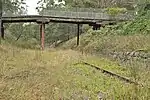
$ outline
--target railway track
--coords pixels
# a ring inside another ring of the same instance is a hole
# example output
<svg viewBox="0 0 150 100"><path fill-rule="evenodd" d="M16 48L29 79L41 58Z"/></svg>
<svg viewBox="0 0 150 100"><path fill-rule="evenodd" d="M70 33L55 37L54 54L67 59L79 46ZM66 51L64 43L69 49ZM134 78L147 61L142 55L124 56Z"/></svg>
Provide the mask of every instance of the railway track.
<svg viewBox="0 0 150 100"><path fill-rule="evenodd" d="M139 85L144 86L140 84L139 83L132 80L128 78L117 74L109 71L101 68L98 66L85 62L79 62L81 63L77 63L73 65L83 64L91 67L102 72L102 73L112 76L121 80L122 81L126 81L124 82L128 83L136 85Z"/></svg>

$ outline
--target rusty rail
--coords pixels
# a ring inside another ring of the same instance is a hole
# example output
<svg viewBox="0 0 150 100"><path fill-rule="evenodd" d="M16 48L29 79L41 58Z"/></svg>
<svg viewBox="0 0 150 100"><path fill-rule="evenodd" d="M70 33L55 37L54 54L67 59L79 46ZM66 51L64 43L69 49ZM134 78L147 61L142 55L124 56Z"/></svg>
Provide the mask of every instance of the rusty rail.
<svg viewBox="0 0 150 100"><path fill-rule="evenodd" d="M110 75L121 80L131 84L138 85L142 86L143 88L143 85L138 83L139 82L136 82L126 77L118 75L118 74L111 72L107 70L103 69L98 66L96 66L92 64L90 64L86 62L79 62L81 63L77 63L73 65L83 64L91 67L96 69L97 70L101 71L101 72L106 74L109 75Z"/></svg>

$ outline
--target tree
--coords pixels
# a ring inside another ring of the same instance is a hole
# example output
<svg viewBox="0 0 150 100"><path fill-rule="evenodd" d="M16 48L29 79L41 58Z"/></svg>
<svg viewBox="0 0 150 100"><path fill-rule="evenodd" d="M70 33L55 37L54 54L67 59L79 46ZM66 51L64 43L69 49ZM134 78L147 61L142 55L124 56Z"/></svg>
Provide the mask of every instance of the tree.
<svg viewBox="0 0 150 100"><path fill-rule="evenodd" d="M25 5L26 5L24 1L26 0L0 0L0 33L1 35L1 31L2 19L1 21L2 15L7 15L8 13L8 12L12 14L19 14L23 13L25 9ZM8 26L8 24L5 25Z"/></svg>
<svg viewBox="0 0 150 100"><path fill-rule="evenodd" d="M9 12L16 13L22 11L20 10L25 10L25 4L26 6L25 0L1 0L1 8L3 13L5 13L9 11Z"/></svg>
<svg viewBox="0 0 150 100"><path fill-rule="evenodd" d="M70 5L72 7L77 7L75 6L79 7L83 7L90 8L88 7L97 8L104 8L117 6L118 7L125 7L126 6L127 8L127 4L129 6L134 6L131 4L133 4L135 0L64 0L66 5Z"/></svg>

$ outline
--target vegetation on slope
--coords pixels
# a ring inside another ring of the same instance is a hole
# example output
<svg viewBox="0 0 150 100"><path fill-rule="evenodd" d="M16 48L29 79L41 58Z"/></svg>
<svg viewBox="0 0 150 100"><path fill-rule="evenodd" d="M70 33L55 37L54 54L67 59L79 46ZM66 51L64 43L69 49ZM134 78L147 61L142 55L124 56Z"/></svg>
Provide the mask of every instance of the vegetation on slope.
<svg viewBox="0 0 150 100"><path fill-rule="evenodd" d="M77 48L76 45L76 38L73 39L63 44L61 47L69 49L68 48L79 50L82 52L90 53L100 57L105 57L115 61L119 62L120 67L123 66L127 66L124 68L129 68L135 80L141 81L141 79L139 77L145 78L141 72L150 73L150 26L149 11L148 11L146 12L140 13L143 15L136 16L138 17L134 20L129 22L121 23L117 23L119 24L111 26L107 26L98 30L94 31L91 29L86 32L86 34L82 34L80 37L80 44ZM92 61L96 63L94 63L95 65L98 61L96 59L92 59L94 60L88 61L90 62ZM139 76L137 76L138 74L136 73L139 73ZM143 81L144 83L146 82L144 81ZM114 64L109 64L112 65Z"/></svg>
<svg viewBox="0 0 150 100"><path fill-rule="evenodd" d="M144 15L139 15L135 20L127 22L119 23L115 25L106 26L106 27L99 29L101 30L94 31L91 29L86 32L86 34L82 34L80 37L80 44L77 48L75 47L76 43L76 39L75 38L65 43L62 47L67 48L78 49L78 50L90 53L101 54L107 56L111 55L113 53L117 53L117 54L121 52L128 54L124 56L127 56L135 52L143 51L141 52L145 53L145 56L143 58L148 60L150 59L150 20L148 16L150 15L149 10L147 12L143 12ZM131 56L133 56L132 54ZM147 59L148 57L149 59Z"/></svg>

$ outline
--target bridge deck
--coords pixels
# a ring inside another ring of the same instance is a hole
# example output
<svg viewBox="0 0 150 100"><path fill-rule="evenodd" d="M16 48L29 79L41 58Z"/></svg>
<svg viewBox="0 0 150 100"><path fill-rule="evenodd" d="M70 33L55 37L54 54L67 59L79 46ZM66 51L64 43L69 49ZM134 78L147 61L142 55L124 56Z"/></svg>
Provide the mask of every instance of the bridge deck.
<svg viewBox="0 0 150 100"><path fill-rule="evenodd" d="M64 11L58 10L60 11L56 10L45 10L47 11L43 11L41 14L37 15L17 15L6 13L3 15L2 19L4 23L8 23L21 22L35 22L42 21L51 22L55 22L72 23L81 23L86 24L99 22L108 21L125 21L130 19L133 17L129 14L120 14L116 16L112 16L108 14L103 12L100 12L96 11L98 12L93 11L89 12L85 11L86 12L82 11L83 12L79 11Z"/></svg>
<svg viewBox="0 0 150 100"><path fill-rule="evenodd" d="M84 24L88 23L86 24L91 23L95 23L96 21L100 21L98 19L94 20L92 19L78 18L74 18L60 17L47 16L37 15L21 15L23 16L19 16L7 17L2 17L2 21L5 23L13 23L17 22L15 23L20 22L40 22L38 21L42 22L40 21L47 22L57 22L72 23L86 23Z"/></svg>

